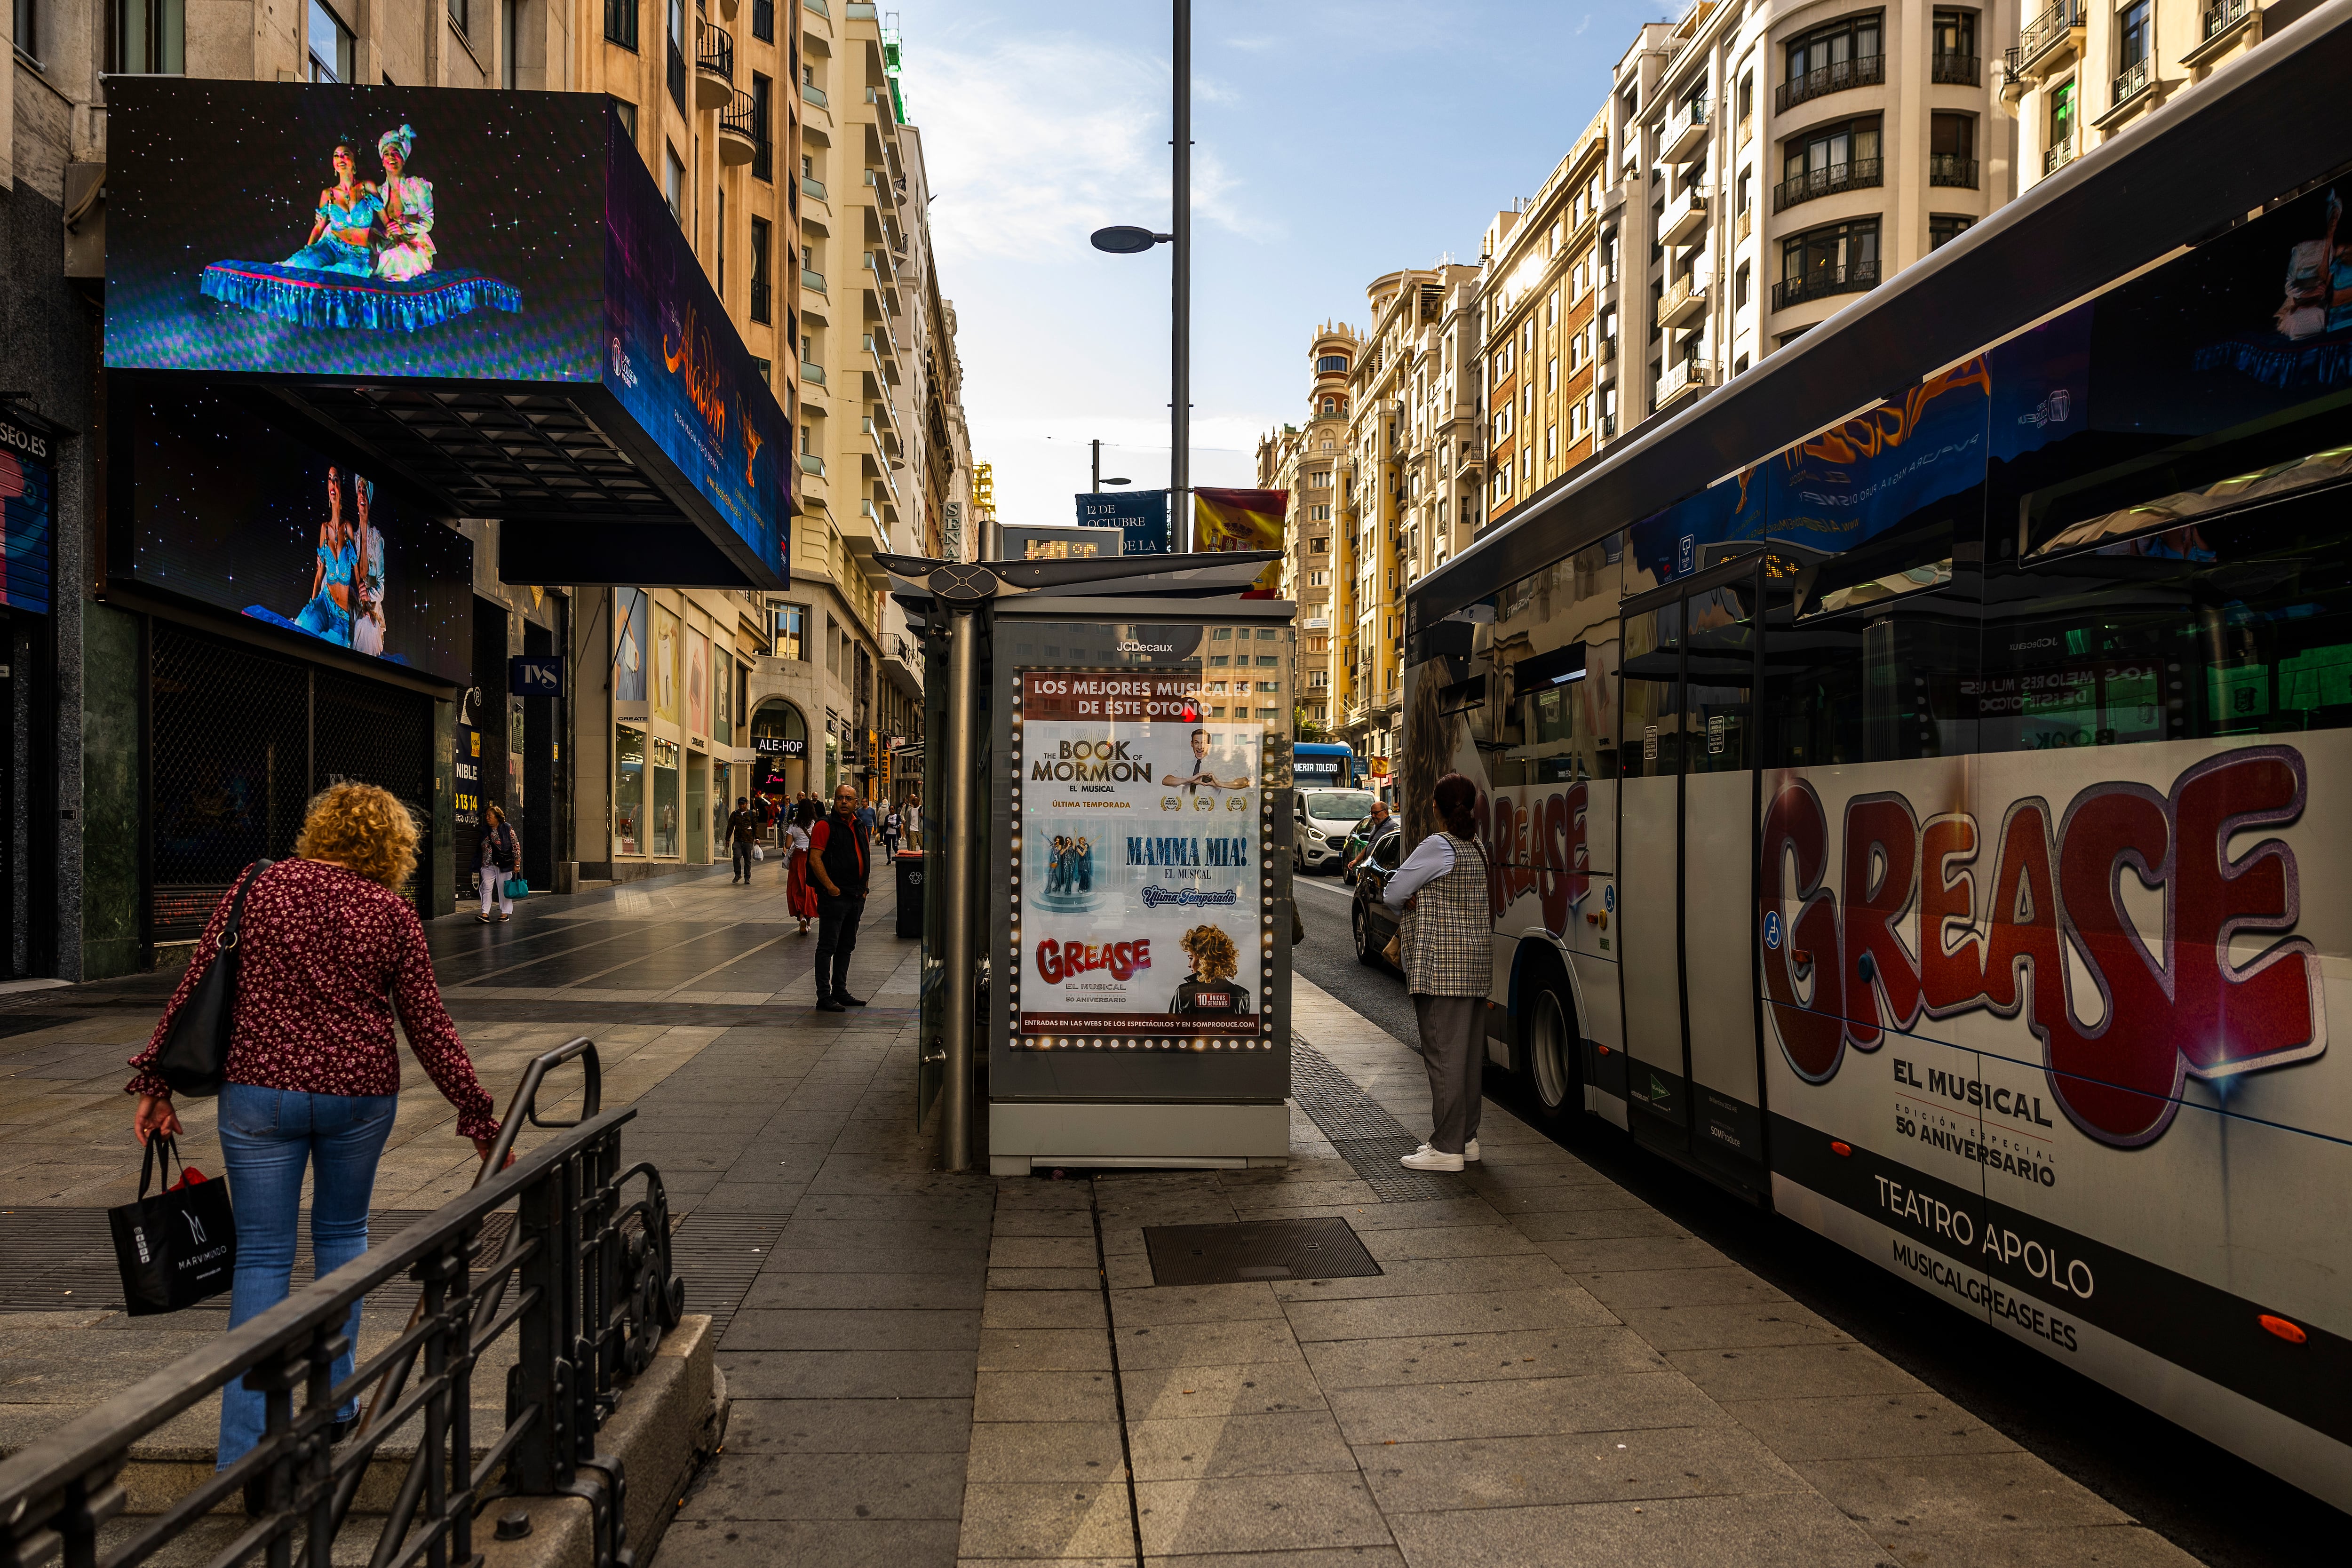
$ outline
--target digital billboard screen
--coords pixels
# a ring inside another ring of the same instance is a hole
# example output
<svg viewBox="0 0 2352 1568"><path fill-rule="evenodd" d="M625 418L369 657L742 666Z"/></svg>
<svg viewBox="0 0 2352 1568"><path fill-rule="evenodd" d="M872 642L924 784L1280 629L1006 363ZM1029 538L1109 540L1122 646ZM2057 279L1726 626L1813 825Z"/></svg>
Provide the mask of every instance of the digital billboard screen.
<svg viewBox="0 0 2352 1568"><path fill-rule="evenodd" d="M444 524L422 499L382 475L321 448L230 393L183 393L170 387L139 386L118 398L129 482L110 544L110 576L235 612L257 622L455 683L467 678L471 650L472 542Z"/></svg>
<svg viewBox="0 0 2352 1568"><path fill-rule="evenodd" d="M629 137L604 96L124 77L110 79L106 359L110 370L192 373L341 388L410 381L547 391L562 388L610 443L720 549L747 584L781 587L787 580L791 427ZM612 579L654 580L676 540L634 503L591 515L560 492L539 486L505 510L468 506L468 513L581 530L571 542Z"/></svg>

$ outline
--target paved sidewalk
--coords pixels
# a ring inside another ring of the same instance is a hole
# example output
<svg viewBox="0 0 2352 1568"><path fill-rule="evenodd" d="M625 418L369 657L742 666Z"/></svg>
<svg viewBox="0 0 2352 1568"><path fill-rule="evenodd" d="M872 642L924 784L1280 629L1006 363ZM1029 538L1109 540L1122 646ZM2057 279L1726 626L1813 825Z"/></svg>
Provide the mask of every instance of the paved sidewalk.
<svg viewBox="0 0 2352 1568"><path fill-rule="evenodd" d="M2158 1565L2191 1560L1759 1279L1490 1102L1481 1164L1461 1177L1397 1179L1384 1147L1426 1122L1419 1058L1335 998L1301 981L1292 1162L1287 1169L999 1179L938 1174L912 1119L918 949L888 935L887 898L871 906L852 982L875 1005L843 1016L811 1011L810 950L771 885L742 890L710 874L532 906L510 927L438 921L431 932L450 1006L496 1093L534 1052L582 1032L600 1041L607 1101L638 1106L627 1148L659 1163L673 1195L691 1310L719 1311L732 1425L660 1549L667 1563L797 1563L908 1568L1047 1562L1202 1568L1438 1568L1454 1564ZM58 1295L91 1269L59 1239L136 1184L120 1064L151 1027L162 979L0 998L0 1448L24 1439L221 1328L220 1309L142 1322ZM1382 1268L1378 1278L1179 1288L1153 1284L1145 1226L1313 1215L1344 1217ZM414 1072L377 1200L384 1211L430 1208L471 1175L446 1109ZM189 1156L215 1168L204 1110L191 1106ZM210 1419L195 1414L178 1435L194 1460Z"/></svg>

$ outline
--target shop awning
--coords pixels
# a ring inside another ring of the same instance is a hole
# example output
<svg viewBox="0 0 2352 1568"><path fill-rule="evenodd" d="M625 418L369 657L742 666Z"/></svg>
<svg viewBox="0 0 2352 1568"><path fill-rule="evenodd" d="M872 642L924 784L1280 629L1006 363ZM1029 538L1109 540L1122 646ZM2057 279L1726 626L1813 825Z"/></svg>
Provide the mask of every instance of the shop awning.
<svg viewBox="0 0 2352 1568"><path fill-rule="evenodd" d="M603 95L348 87L154 78L110 78L107 367L216 385L225 379L263 384L397 477L463 516L500 520L500 576L509 582L782 588L789 584L791 425Z"/></svg>

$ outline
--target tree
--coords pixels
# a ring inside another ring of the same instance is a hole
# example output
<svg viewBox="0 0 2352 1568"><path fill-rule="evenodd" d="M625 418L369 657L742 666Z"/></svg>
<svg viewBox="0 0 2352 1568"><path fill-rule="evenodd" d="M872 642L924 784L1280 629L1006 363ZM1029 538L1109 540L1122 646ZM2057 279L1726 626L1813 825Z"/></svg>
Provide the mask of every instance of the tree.
<svg viewBox="0 0 2352 1568"><path fill-rule="evenodd" d="M1327 726L1308 717L1306 708L1302 705L1294 709L1295 741L1302 742L1314 743L1327 742L1332 738Z"/></svg>

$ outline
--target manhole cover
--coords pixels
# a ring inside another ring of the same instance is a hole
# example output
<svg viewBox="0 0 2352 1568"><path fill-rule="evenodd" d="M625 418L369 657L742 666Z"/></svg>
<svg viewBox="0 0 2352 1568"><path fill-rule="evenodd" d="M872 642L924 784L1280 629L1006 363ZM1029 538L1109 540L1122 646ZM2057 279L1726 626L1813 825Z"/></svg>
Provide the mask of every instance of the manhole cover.
<svg viewBox="0 0 2352 1568"><path fill-rule="evenodd" d="M1201 1285L1263 1280L1372 1277L1383 1273L1343 1217L1325 1217L1144 1228L1155 1284L1160 1286Z"/></svg>

